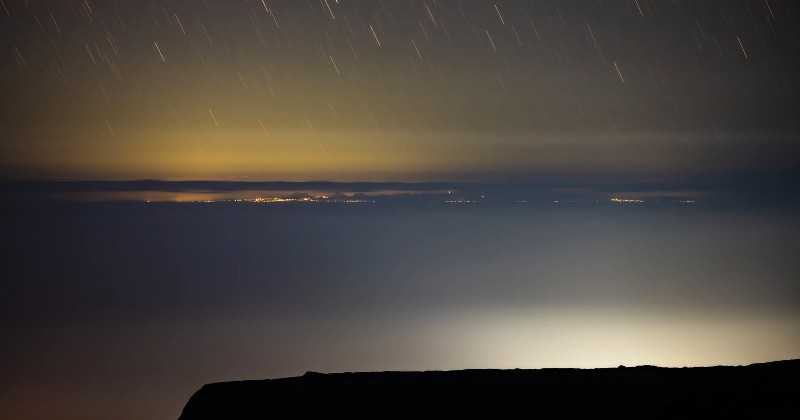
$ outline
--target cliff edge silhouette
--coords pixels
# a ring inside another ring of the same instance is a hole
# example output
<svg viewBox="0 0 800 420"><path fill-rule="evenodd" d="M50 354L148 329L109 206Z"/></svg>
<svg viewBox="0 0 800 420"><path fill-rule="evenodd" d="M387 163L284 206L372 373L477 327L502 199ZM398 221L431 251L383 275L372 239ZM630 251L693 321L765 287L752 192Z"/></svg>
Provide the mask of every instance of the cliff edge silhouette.
<svg viewBox="0 0 800 420"><path fill-rule="evenodd" d="M260 419L290 416L348 416L401 417L443 415L448 416L518 417L522 416L553 417L599 415L666 418L734 415L738 418L796 418L800 393L800 359L739 366L668 368L647 366L589 369L477 370L407 372L370 372L325 374L309 372L299 377L206 384L189 399L178 420L222 419Z"/></svg>

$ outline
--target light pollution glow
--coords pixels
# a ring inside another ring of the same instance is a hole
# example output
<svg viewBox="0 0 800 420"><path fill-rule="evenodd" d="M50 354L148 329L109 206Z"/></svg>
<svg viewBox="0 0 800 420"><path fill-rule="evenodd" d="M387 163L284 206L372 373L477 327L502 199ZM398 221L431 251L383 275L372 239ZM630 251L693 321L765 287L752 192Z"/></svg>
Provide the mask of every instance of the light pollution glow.
<svg viewBox="0 0 800 420"><path fill-rule="evenodd" d="M793 111L798 99L793 1L737 3L672 2L639 10L626 1L553 3L499 0L494 3L451 1L422 5L418 1L334 2L328 9L312 2L273 0L267 5L244 0L196 3L184 1L125 2L99 1L88 3L43 0L4 3L0 67L1 109L0 167L4 176L44 178L142 179L367 180L504 180L580 171L672 174L700 170L739 170L797 163L786 151L799 127Z"/></svg>

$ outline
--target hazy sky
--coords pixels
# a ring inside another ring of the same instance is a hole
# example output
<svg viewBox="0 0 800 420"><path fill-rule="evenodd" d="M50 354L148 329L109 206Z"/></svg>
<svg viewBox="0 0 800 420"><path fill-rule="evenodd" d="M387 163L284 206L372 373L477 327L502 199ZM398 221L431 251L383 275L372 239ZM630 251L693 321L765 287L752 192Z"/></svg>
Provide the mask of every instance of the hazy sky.
<svg viewBox="0 0 800 420"><path fill-rule="evenodd" d="M798 96L799 5L794 1L767 0L681 1L627 0L600 1L318 0L165 0L135 1L113 0L3 0L0 16L0 124L0 168L5 176L38 177L216 179L446 180L529 179L546 174L613 172L667 177L686 172L788 167L797 164Z"/></svg>

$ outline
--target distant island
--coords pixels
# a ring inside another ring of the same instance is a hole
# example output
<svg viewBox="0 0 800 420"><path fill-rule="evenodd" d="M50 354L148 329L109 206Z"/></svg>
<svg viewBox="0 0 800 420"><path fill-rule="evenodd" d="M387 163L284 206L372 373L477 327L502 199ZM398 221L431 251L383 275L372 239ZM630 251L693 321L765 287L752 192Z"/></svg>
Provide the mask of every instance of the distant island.
<svg viewBox="0 0 800 420"><path fill-rule="evenodd" d="M206 384L189 399L179 420L280 418L288 416L351 416L427 418L432 416L493 418L502 417L551 417L597 416L649 418L670 418L735 416L739 418L796 418L798 411L797 399L800 394L800 359L739 366L668 368L645 366L591 369L477 370L407 372L370 372L326 374L311 372L299 377Z"/></svg>

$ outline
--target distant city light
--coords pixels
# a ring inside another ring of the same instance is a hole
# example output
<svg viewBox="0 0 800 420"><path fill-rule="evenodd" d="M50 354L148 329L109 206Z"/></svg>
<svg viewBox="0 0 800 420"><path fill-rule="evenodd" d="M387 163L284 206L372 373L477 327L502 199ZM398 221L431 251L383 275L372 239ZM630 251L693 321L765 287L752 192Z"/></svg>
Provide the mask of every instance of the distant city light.
<svg viewBox="0 0 800 420"><path fill-rule="evenodd" d="M616 203L644 203L644 200L636 199L631 199L615 198L611 198L610 201Z"/></svg>

